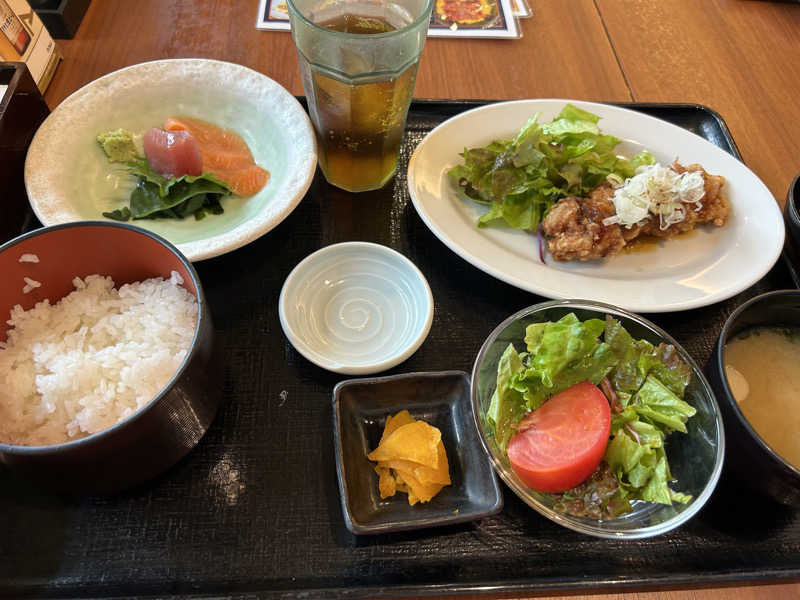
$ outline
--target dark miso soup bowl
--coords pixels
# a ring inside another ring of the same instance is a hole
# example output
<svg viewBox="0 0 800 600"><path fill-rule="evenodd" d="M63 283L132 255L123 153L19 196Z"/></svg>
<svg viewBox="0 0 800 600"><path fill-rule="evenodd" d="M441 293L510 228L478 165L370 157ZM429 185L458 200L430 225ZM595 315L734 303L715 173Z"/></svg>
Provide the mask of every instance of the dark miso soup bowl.
<svg viewBox="0 0 800 600"><path fill-rule="evenodd" d="M800 287L800 205L800 174L798 174L792 182L787 193L786 202L784 208L784 218L786 225L787 232L785 246L785 254L789 262L790 273L796 286Z"/></svg>
<svg viewBox="0 0 800 600"><path fill-rule="evenodd" d="M767 326L800 328L800 290L779 290L757 296L736 309L727 320L716 344L708 371L711 382L716 391L728 439L726 463L731 475L740 483L771 498L782 505L800 506L800 471L778 455L750 424L741 411L730 389L725 372L724 349L727 342L737 335L749 329Z"/></svg>
<svg viewBox="0 0 800 600"><path fill-rule="evenodd" d="M169 278L172 270L182 275L184 287L196 297L198 304L198 321L187 356L165 387L147 404L124 420L100 432L67 442L41 446L14 445L0 442L0 464L38 485L54 491L83 494L112 492L137 485L165 471L183 457L199 442L211 423L220 404L222 377L215 356L211 317L198 276L191 264L174 246L159 236L131 225L102 221L88 221L45 227L20 236L0 246L0 271L5 282L0 289L0 340L6 341L8 313L17 303L27 310L46 298L53 304L73 290L72 279L93 274L112 276L116 286L153 277ZM42 286L23 294L24 276L40 282ZM22 254L37 254L39 263L18 262Z"/></svg>

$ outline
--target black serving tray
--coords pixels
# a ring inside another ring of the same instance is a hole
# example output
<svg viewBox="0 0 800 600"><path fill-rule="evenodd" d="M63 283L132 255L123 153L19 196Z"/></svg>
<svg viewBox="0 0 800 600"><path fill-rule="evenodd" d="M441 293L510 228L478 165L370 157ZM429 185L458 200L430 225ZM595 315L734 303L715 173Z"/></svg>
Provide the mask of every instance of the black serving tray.
<svg viewBox="0 0 800 600"><path fill-rule="evenodd" d="M753 493L726 473L706 507L683 527L656 538L632 541L599 540L567 530L538 515L507 489L502 513L473 522L425 530L359 537L348 532L342 514L336 477L331 394L341 376L320 369L298 354L283 336L276 307L284 279L300 260L323 245L352 239L386 244L411 258L428 278L437 308L428 339L409 360L384 374L460 369L469 372L482 341L503 318L543 299L496 280L454 254L435 237L417 215L407 194L405 169L412 150L431 129L449 117L482 103L417 101L411 107L398 177L385 191L352 195L331 188L318 173L305 199L285 221L262 238L232 253L196 264L212 310L224 358L225 401L213 425L195 450L167 473L136 489L106 497L62 497L41 493L3 470L0 478L0 598L266 597L361 598L477 592L510 593L659 586L687 586L800 578L800 511L779 506ZM763 280L730 300L701 309L650 317L682 343L700 364L705 364L725 318L739 303L765 290L792 286L784 264L779 262ZM698 105L629 104L633 108L684 126L738 156L728 129L717 113Z"/></svg>

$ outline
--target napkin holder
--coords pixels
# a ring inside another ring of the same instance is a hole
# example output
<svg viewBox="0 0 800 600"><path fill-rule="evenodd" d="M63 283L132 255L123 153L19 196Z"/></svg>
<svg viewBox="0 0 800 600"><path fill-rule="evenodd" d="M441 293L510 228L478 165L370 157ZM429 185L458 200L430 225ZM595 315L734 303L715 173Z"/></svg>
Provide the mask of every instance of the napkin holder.
<svg viewBox="0 0 800 600"><path fill-rule="evenodd" d="M28 205L24 181L24 164L28 148L37 129L49 113L49 109L25 64L20 62L0 62L0 244L15 237L27 229L33 219Z"/></svg>

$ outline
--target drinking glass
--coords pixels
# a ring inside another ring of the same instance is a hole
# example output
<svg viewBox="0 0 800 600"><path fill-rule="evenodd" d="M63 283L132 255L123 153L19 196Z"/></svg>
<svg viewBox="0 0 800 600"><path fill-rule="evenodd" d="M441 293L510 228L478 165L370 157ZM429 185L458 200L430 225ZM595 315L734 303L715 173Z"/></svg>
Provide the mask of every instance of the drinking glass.
<svg viewBox="0 0 800 600"><path fill-rule="evenodd" d="M317 135L320 167L329 183L351 193L382 188L395 174L409 106L412 98L418 64L427 33L433 0L289 0L288 5L293 38L297 49L302 79L311 118Z"/></svg>

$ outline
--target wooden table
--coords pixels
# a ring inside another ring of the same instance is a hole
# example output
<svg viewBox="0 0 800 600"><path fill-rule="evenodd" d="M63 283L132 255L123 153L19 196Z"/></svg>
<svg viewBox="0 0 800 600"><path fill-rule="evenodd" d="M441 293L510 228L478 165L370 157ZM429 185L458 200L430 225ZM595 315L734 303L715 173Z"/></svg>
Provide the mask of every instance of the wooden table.
<svg viewBox="0 0 800 600"><path fill-rule="evenodd" d="M569 98L602 101L696 102L712 107L726 120L748 166L764 181L781 205L800 163L800 5L750 0L531 0L534 16L520 22L523 37L518 40L429 39L422 58L415 93L416 98L465 99ZM170 57L207 57L239 63L267 74L298 96L303 93L295 50L289 33L257 31L254 27L258 1L208 0L139 0L133 3L110 0L93 1L74 40L59 41L65 57L45 97L51 108L81 86L110 71L139 62ZM775 585L730 587L715 589L647 591L626 596L650 600L800 598L800 583L780 582ZM591 596L611 600L621 594Z"/></svg>

